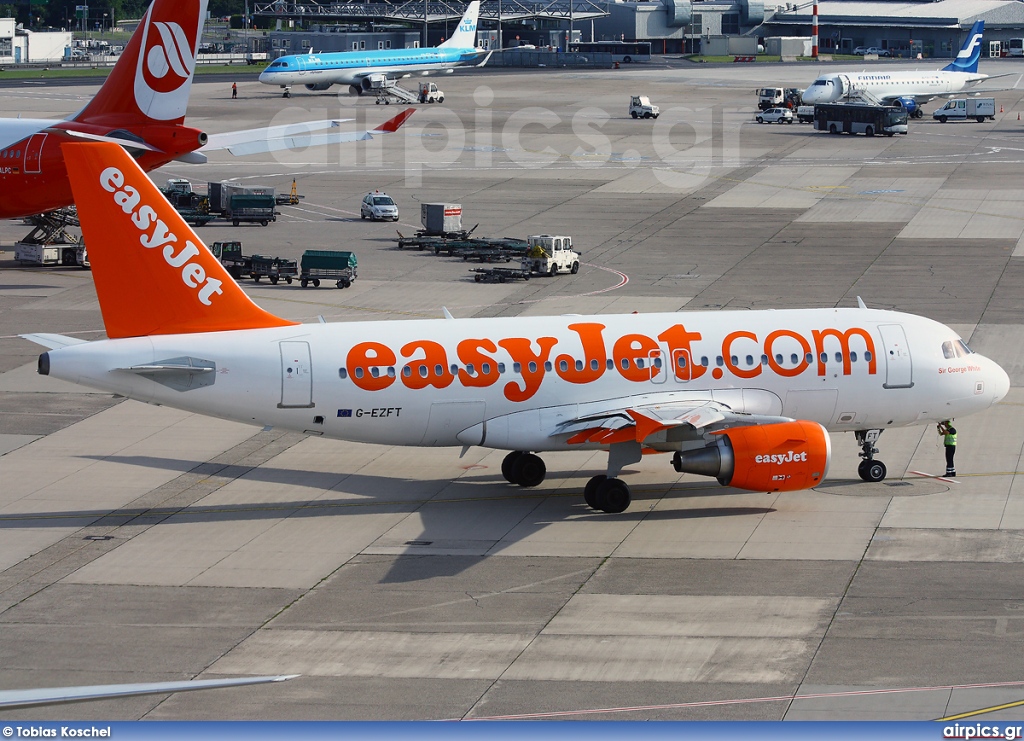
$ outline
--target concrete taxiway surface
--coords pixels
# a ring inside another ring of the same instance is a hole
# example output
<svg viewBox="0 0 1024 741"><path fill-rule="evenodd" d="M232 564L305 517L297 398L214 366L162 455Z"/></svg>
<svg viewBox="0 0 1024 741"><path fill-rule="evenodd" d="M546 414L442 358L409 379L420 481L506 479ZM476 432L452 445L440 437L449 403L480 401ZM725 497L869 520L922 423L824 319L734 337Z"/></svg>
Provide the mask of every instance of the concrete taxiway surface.
<svg viewBox="0 0 1024 741"><path fill-rule="evenodd" d="M806 85L819 71L810 65L669 68L655 64L621 70L459 74L443 78L444 106L421 106L403 131L368 142L250 159L216 153L206 166L172 165L153 178L237 179L287 190L294 176L304 199L267 228L216 223L199 230L204 240L242 239L246 252L297 257L307 248L352 249L359 255L360 277L349 290L245 283L258 304L292 319L337 321L438 317L444 305L457 316L797 307L871 305L920 313L954 326L975 348L1002 363L1015 384L1006 400L986 413L960 420L956 484L919 477L944 465L934 427L886 431L879 443L890 479L869 485L856 478L857 450L851 436L835 436L830 480L815 490L781 494L747 493L673 472L664 456L649 457L624 473L636 497L628 513L594 514L582 501L583 483L604 467L603 455L547 454L548 479L533 491L511 488L500 477L501 452L409 449L353 444L258 429L119 399L34 374L39 348L15 335L43 331L99 338L103 327L90 274L76 269L20 269L10 245L28 229L11 221L0 228L0 512L0 688L284 673L303 675L286 684L101 702L3 717L413 719L506 717L728 719L935 719L1024 699L1024 596L1024 486L1018 479L1024 442L1024 178L1024 91L998 92L995 123L913 122L906 138L831 136L800 126L754 124L755 87L765 84ZM462 260L394 248L394 232L417 229L420 202L459 202L479 235L571 234L586 263L578 275L503 285L476 285ZM212 132L339 115L373 126L398 111L368 99L298 91L289 101L257 83L242 82L235 102L226 83L196 83L188 123ZM92 88L5 88L10 110L28 117L62 116L82 107ZM359 220L359 196L376 187L396 197L403 214L397 226ZM630 93L647 93L663 110L658 121L634 121L625 116ZM988 70L1017 76L1024 64L1000 61ZM977 717L1021 717L1014 707Z"/></svg>

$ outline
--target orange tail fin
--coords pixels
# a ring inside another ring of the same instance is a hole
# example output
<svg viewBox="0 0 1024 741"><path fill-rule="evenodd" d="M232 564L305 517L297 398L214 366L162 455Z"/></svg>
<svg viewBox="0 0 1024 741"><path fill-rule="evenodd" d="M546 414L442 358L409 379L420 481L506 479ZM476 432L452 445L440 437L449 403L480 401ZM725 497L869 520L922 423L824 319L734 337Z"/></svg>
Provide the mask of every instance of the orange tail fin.
<svg viewBox="0 0 1024 741"><path fill-rule="evenodd" d="M183 123L194 71L198 45L207 11L207 0L154 0L98 93L73 119L79 122L113 126L139 125L154 122Z"/></svg>
<svg viewBox="0 0 1024 741"><path fill-rule="evenodd" d="M274 316L255 305L122 147L111 143L67 143L62 148L85 239L107 335L114 338L287 326L295 323Z"/></svg>

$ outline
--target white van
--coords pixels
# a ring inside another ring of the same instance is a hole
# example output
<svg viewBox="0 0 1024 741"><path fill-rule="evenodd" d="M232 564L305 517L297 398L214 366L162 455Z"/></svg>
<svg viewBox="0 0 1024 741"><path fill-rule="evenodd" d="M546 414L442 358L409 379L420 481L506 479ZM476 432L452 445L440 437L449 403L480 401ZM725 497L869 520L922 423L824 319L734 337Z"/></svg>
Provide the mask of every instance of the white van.
<svg viewBox="0 0 1024 741"><path fill-rule="evenodd" d="M994 120L995 110L995 98L969 98L965 99L951 99L942 107L933 112L932 118L945 124L948 120L961 120L974 119L980 123L987 119Z"/></svg>

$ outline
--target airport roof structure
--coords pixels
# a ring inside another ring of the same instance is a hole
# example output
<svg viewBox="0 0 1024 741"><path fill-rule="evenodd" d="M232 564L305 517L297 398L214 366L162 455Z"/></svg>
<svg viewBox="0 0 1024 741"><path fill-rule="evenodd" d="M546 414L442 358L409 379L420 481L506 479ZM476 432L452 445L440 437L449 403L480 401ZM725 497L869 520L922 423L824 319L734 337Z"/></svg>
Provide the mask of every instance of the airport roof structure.
<svg viewBox="0 0 1024 741"><path fill-rule="evenodd" d="M377 21L423 23L425 9L428 23L437 23L460 20L466 9L466 3L411 0L407 2L353 2L346 0L335 2L285 2L278 0L273 2L255 3L253 14L262 17L309 21L315 23ZM597 0L504 0L500 2L482 2L479 14L480 20L494 22L498 20L499 7L502 22L535 19L564 19L587 20L608 15L605 2Z"/></svg>
<svg viewBox="0 0 1024 741"><path fill-rule="evenodd" d="M819 23L871 26L887 26L897 24L904 27L955 28L969 26L975 21L984 19L989 26L1024 24L1024 3L1019 0L937 0L933 2L920 2L873 0L825 0L819 3ZM774 15L766 19L766 23L804 25L811 23L813 2L805 0L798 3L780 3Z"/></svg>

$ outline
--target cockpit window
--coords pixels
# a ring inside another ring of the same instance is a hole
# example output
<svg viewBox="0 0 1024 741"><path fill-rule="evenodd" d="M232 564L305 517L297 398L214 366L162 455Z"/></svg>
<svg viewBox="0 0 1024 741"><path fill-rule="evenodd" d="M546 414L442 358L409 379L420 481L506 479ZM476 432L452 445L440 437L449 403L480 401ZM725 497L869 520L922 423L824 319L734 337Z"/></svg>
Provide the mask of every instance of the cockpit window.
<svg viewBox="0 0 1024 741"><path fill-rule="evenodd" d="M287 62L275 61L269 66L272 68L286 68L289 66Z"/></svg>
<svg viewBox="0 0 1024 741"><path fill-rule="evenodd" d="M958 339L953 341L947 341L942 343L942 348L944 359L960 358L974 353L962 339Z"/></svg>

